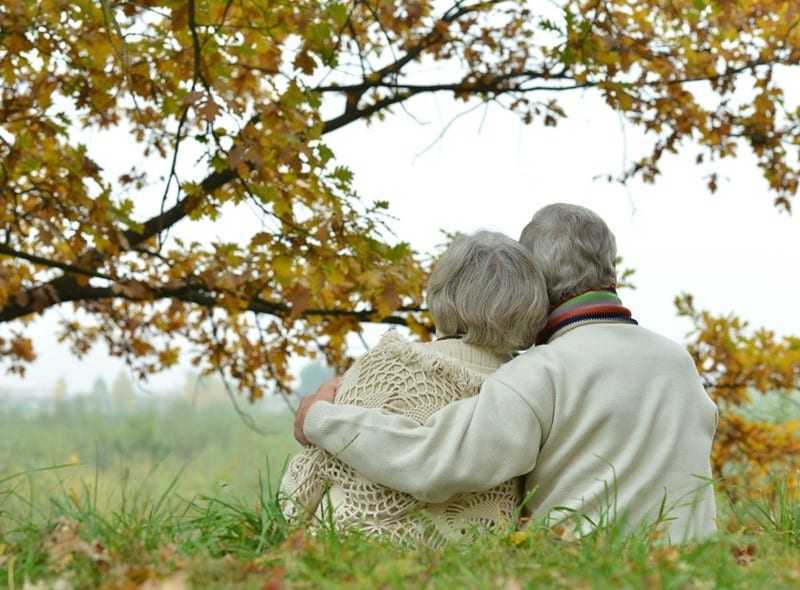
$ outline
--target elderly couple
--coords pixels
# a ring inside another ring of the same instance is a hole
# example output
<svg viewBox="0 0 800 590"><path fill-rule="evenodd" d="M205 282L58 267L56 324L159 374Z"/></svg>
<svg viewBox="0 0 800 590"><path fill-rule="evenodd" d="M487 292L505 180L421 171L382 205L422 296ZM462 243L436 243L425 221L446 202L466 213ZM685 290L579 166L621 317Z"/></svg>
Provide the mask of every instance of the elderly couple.
<svg viewBox="0 0 800 590"><path fill-rule="evenodd" d="M549 523L569 523L579 534L613 522L628 530L656 523L670 542L709 537L715 530L715 500L710 481L710 456L718 410L705 391L690 356L681 346L638 325L616 294L615 239L605 222L588 208L556 203L537 211L517 242L499 233L481 232L455 240L438 262L428 284L428 304L436 326L436 340L425 344L411 343L391 331L341 378L324 384L316 394L304 399L296 415L295 436L307 448L290 462L282 484L285 510L290 517L309 516L404 542L436 545L512 521L520 512Z"/></svg>

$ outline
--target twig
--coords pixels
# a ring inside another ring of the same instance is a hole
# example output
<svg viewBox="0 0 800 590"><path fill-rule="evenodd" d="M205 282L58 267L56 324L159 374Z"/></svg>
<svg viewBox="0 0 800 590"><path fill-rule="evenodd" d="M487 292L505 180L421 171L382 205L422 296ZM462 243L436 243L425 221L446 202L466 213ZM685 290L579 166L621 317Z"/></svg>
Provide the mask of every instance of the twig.
<svg viewBox="0 0 800 590"><path fill-rule="evenodd" d="M243 411L239 405L235 395L229 385L223 370L219 365L216 369L225 389L227 395L237 414L245 425L247 427L262 436L266 437L275 434L275 432L268 431L258 426L251 415ZM208 308L209 315L208 316L212 331L212 336L217 346L221 346L218 335L217 326L214 320L214 308Z"/></svg>

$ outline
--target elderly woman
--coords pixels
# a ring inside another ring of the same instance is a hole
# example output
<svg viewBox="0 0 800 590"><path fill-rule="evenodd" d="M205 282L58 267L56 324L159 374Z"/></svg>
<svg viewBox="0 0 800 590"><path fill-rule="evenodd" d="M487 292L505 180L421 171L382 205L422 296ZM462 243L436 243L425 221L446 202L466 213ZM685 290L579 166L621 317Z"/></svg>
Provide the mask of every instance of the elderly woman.
<svg viewBox="0 0 800 590"><path fill-rule="evenodd" d="M344 375L336 397L336 403L375 408L413 418L420 424L448 403L477 394L485 378L510 359L515 351L531 347L547 315L547 293L544 279L526 250L517 242L501 234L485 231L456 239L439 260L428 284L428 303L436 328L437 340L424 344L409 342L395 332L387 333L376 347L364 356ZM460 494L441 504L422 503L409 495L371 482L320 448L307 448L290 462L281 487L284 497L284 511L291 519L305 513L341 528L357 528L366 533L385 535L398 542L421 542L437 545L463 535L468 530L491 528L512 517L521 500L518 481L511 480L485 492Z"/></svg>

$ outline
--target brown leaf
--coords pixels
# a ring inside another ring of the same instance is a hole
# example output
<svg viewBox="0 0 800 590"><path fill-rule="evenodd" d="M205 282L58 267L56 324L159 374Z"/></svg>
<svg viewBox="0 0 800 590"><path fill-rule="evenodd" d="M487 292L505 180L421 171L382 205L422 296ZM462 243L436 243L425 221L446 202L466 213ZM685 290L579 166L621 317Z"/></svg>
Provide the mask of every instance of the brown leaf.
<svg viewBox="0 0 800 590"><path fill-rule="evenodd" d="M20 291L15 295L14 299L17 305L21 307L26 307L30 301L30 295L25 291Z"/></svg>
<svg viewBox="0 0 800 590"><path fill-rule="evenodd" d="M236 169L241 165L245 163L246 147L240 144L232 149L229 154L229 162L231 167Z"/></svg>
<svg viewBox="0 0 800 590"><path fill-rule="evenodd" d="M115 283L112 287L112 291L129 298L134 299L147 299L150 295L150 290L147 284L139 281L127 281L125 282Z"/></svg>
<svg viewBox="0 0 800 590"><path fill-rule="evenodd" d="M756 550L756 546L752 544L745 546L735 546L731 547L731 552L737 563L741 566L748 566L755 560Z"/></svg>
<svg viewBox="0 0 800 590"><path fill-rule="evenodd" d="M309 75L313 73L316 67L316 63L309 53L309 52L304 50L299 52L295 58L294 62L294 66L301 70L305 74Z"/></svg>
<svg viewBox="0 0 800 590"><path fill-rule="evenodd" d="M382 315L388 315L401 306L402 301L398 293L396 284L392 281L388 281L384 286L382 291L378 299L378 309Z"/></svg>
<svg viewBox="0 0 800 590"><path fill-rule="evenodd" d="M140 590L185 590L189 587L187 573L179 572L163 579L148 579L145 583L140 586Z"/></svg>
<svg viewBox="0 0 800 590"><path fill-rule="evenodd" d="M51 285L45 285L45 286L37 288L31 293L33 301L32 306L35 311L40 311L45 309L58 300L57 294Z"/></svg>
<svg viewBox="0 0 800 590"><path fill-rule="evenodd" d="M192 91L187 94L183 99L181 103L183 106L187 106L195 104L198 101L205 95L202 91Z"/></svg>
<svg viewBox="0 0 800 590"><path fill-rule="evenodd" d="M282 544L282 548L291 552L300 552L306 549L309 543L305 530L299 529L290 535Z"/></svg>
<svg viewBox="0 0 800 590"><path fill-rule="evenodd" d="M68 579L61 577L55 579L39 580L35 585L26 579L22 587L22 590L73 590L73 585Z"/></svg>
<svg viewBox="0 0 800 590"><path fill-rule="evenodd" d="M554 526L551 530L555 536L559 539L563 541L569 542L573 542L577 540L577 536L573 528L569 526L562 524Z"/></svg>
<svg viewBox="0 0 800 590"><path fill-rule="evenodd" d="M667 563L672 564L678 561L680 557L677 547L670 545L653 550L652 557L657 563Z"/></svg>
<svg viewBox="0 0 800 590"><path fill-rule="evenodd" d="M173 562L178 555L176 544L170 543L159 548L158 552L159 560L164 563L168 563Z"/></svg>
<svg viewBox="0 0 800 590"><path fill-rule="evenodd" d="M131 567L127 569L126 574L127 579L137 585L137 588L144 588L147 583L155 580L156 575L153 569L150 567L144 566L146 567Z"/></svg>
<svg viewBox="0 0 800 590"><path fill-rule="evenodd" d="M269 579L262 585L262 590L283 590L286 586L284 581L285 577L285 570L279 567L273 569Z"/></svg>
<svg viewBox="0 0 800 590"><path fill-rule="evenodd" d="M96 563L102 568L106 568L109 562L109 558L106 548L98 541L88 543L79 537L80 524L76 521L67 517L62 517L58 521L44 542L44 550L47 555L50 566L54 571L63 571L71 562L75 555L83 555Z"/></svg>
<svg viewBox="0 0 800 590"><path fill-rule="evenodd" d="M33 343L29 338L17 335L10 343L9 352L14 356L25 361L32 362L37 358L33 347Z"/></svg>
<svg viewBox="0 0 800 590"><path fill-rule="evenodd" d="M311 295L311 290L299 283L287 292L287 300L291 307L291 318L298 318L309 306Z"/></svg>
<svg viewBox="0 0 800 590"><path fill-rule="evenodd" d="M423 8L420 2L416 0L412 0L405 3L405 9L408 16L409 21L417 21L423 14Z"/></svg>
<svg viewBox="0 0 800 590"><path fill-rule="evenodd" d="M197 111L199 115L209 122L213 122L213 121L219 112L219 107L213 99L208 99Z"/></svg>

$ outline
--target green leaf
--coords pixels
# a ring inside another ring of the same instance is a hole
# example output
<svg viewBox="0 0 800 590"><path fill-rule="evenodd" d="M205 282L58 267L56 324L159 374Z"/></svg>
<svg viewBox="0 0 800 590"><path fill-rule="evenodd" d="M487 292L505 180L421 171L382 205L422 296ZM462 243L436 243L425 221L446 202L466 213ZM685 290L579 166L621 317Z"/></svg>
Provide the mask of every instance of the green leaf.
<svg viewBox="0 0 800 590"><path fill-rule="evenodd" d="M347 8L344 4L338 3L334 3L328 8L328 12L332 20L339 26L343 26L348 18L348 12Z"/></svg>

